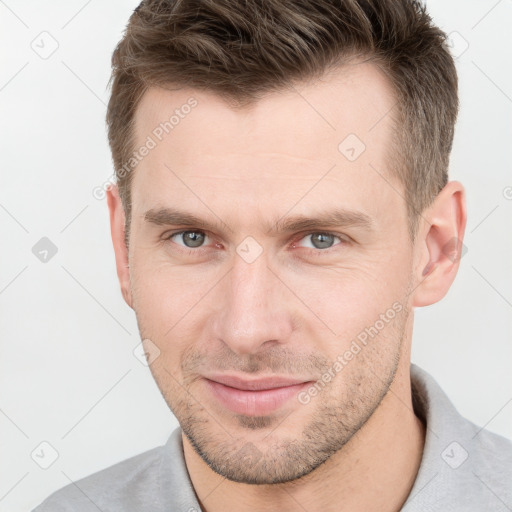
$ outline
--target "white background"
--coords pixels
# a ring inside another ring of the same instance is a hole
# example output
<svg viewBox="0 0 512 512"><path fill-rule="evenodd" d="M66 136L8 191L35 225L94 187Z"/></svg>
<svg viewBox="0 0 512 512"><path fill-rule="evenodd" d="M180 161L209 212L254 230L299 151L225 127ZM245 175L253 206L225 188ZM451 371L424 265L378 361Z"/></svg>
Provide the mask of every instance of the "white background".
<svg viewBox="0 0 512 512"><path fill-rule="evenodd" d="M148 371L131 353L139 341L135 317L122 299L117 282L105 200L95 200L91 191L111 177L112 169L104 122L111 54L137 1L82 0L45 2L0 0L1 65L0 69L1 145L0 224L2 244L0 274L1 393L0 398L1 453L0 512L30 510L57 488L164 442L177 424ZM511 0L430 0L430 11L437 23L448 33L455 31L454 46L459 71L461 108L449 176L465 183L468 203L467 249L456 280L446 298L434 306L416 310L412 360L436 378L461 413L471 421L512 439L512 177L511 170L512 120L512 4ZM31 453L45 440L60 454L56 462L44 471L32 460ZM31 249L42 237L48 237L59 250L47 264L38 261ZM58 49L45 60L32 49L43 36L46 50L58 43Z"/></svg>

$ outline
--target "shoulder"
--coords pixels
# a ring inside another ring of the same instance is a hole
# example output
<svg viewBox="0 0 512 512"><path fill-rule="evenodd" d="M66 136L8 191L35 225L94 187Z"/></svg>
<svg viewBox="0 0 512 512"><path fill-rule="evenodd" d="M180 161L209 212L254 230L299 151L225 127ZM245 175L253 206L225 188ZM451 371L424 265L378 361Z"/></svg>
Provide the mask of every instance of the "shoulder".
<svg viewBox="0 0 512 512"><path fill-rule="evenodd" d="M70 511L79 512L104 510L117 511L139 510L150 505L146 501L158 499L159 473L164 447L161 446L129 458L70 484L56 491L43 501L33 512L65 512Z"/></svg>
<svg viewBox="0 0 512 512"><path fill-rule="evenodd" d="M438 472L432 489L438 500L453 506L445 510L477 511L484 510L505 510L512 505L512 441L483 428L464 418L461 418L458 430L452 430L450 438L444 437L443 445L447 445L439 452Z"/></svg>
<svg viewBox="0 0 512 512"><path fill-rule="evenodd" d="M460 414L433 377L416 365L411 365L411 376L413 403L416 415L422 419L426 425L426 439L421 463L416 480L403 510L408 512L441 510L460 511L500 510L512 506L512 441L475 424Z"/></svg>
<svg viewBox="0 0 512 512"><path fill-rule="evenodd" d="M483 428L479 428L475 425L468 421L474 431L468 452L468 460L475 476L480 479L483 485L487 483L492 489L506 500L508 505L512 505L512 441L504 437Z"/></svg>

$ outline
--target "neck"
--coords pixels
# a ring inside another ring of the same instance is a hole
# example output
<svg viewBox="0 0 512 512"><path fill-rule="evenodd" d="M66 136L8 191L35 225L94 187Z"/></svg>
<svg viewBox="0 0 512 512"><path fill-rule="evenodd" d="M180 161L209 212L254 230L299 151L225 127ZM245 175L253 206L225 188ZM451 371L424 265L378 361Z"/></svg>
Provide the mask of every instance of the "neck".
<svg viewBox="0 0 512 512"><path fill-rule="evenodd" d="M330 512L339 511L342 504L345 512L364 510L368 511L391 512L400 510L412 488L420 465L425 438L425 426L414 414L411 394L410 373L410 359L408 354L403 354L396 376L388 392L375 412L365 424L342 449L311 473L297 480L283 484L267 485L251 485L238 483L227 480L211 470L197 454L186 437L182 434L186 464L203 512L240 512L278 508L283 512L299 510Z"/></svg>

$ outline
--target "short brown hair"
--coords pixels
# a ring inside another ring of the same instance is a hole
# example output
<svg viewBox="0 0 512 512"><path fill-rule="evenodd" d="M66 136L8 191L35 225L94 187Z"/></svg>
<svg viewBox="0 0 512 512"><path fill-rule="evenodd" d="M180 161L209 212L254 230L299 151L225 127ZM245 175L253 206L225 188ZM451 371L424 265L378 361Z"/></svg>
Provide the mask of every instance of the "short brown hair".
<svg viewBox="0 0 512 512"><path fill-rule="evenodd" d="M108 135L120 193L127 220L126 233L128 239L131 205L130 185L133 172L121 172L134 150L134 115L143 93L152 86L190 87L214 92L235 106L242 107L261 98L263 94L287 87L294 82L311 80L352 57L360 57L374 61L388 77L396 94L394 150L388 166L391 174L403 182L408 211L410 236L414 239L419 215L429 206L448 180L448 166L458 108L457 77L454 63L446 44L446 34L436 27L420 1L403 0L145 0L133 11L123 37L112 55L112 90L107 113Z"/></svg>

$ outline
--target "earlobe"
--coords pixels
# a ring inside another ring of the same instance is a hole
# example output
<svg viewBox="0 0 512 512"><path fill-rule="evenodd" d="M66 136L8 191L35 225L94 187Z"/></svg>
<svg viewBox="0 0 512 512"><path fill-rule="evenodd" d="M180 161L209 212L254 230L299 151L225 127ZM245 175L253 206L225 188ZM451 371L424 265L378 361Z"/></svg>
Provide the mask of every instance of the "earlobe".
<svg viewBox="0 0 512 512"><path fill-rule="evenodd" d="M419 262L417 268L417 285L413 293L413 307L419 307L434 304L443 298L447 293L455 278L460 262L466 251L463 241L466 223L466 210L465 191L463 185L456 181L451 181L443 189L436 198L434 202L422 215L423 222L423 229L419 231Z"/></svg>
<svg viewBox="0 0 512 512"><path fill-rule="evenodd" d="M129 267L129 256L127 247L125 241L125 215L123 206L119 194L117 185L111 185L107 191L107 202L109 210L111 231L112 240L115 254L117 273L123 297L128 306L132 308L132 302Z"/></svg>

